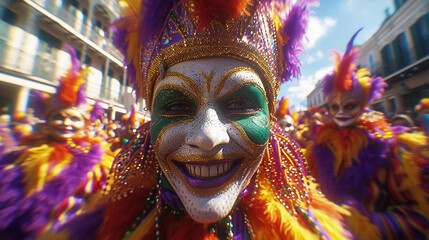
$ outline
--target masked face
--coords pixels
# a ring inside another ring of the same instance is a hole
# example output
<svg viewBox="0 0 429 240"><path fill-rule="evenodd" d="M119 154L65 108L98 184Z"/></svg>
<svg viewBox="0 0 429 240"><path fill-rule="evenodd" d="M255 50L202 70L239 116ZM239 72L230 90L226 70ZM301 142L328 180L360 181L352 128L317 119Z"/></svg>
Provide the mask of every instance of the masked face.
<svg viewBox="0 0 429 240"><path fill-rule="evenodd" d="M50 114L48 118L48 123L47 121L49 131L52 138L58 141L64 141L68 139L79 135L83 129L85 125L85 120L83 116L79 110L72 108L63 108L56 110Z"/></svg>
<svg viewBox="0 0 429 240"><path fill-rule="evenodd" d="M340 94L336 92L329 97L330 114L333 120L338 126L343 127L347 127L354 124L359 118L363 111L363 107L360 102L356 97L349 95Z"/></svg>
<svg viewBox="0 0 429 240"><path fill-rule="evenodd" d="M155 86L151 130L151 137L155 152L162 170L168 180L180 198L190 216L199 222L214 222L220 220L228 214L233 206L239 194L246 186L259 165L269 137L269 117L266 97L262 82L256 73L245 63L237 60L226 58L207 58L182 62L171 67L167 71L164 78L158 81Z"/></svg>

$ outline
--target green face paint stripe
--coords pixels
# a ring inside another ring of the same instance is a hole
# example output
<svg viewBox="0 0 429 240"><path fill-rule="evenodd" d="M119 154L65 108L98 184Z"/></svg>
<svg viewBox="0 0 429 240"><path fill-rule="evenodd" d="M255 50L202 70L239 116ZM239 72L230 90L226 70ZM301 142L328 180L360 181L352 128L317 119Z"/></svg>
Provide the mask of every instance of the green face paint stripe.
<svg viewBox="0 0 429 240"><path fill-rule="evenodd" d="M176 115L166 115L167 107L172 104L176 102L185 102L193 106L196 112L196 107L194 101L189 98L181 92L175 89L164 89L157 94L153 103L152 121L155 124L152 124L150 129L151 139L152 144L155 144L157 138L162 129L169 125L179 121L183 121L191 118L195 116L182 115L184 114Z"/></svg>
<svg viewBox="0 0 429 240"><path fill-rule="evenodd" d="M261 109L252 114L244 113L243 114L237 113L232 114L224 116L229 120L236 122L241 129L245 132L247 136L252 142L256 144L261 145L265 144L268 140L269 136L269 122L267 102L265 97L262 91L258 87L250 85L246 85L224 98L220 102L221 106L224 106L228 101L236 99L245 99L252 102L256 104L256 108Z"/></svg>

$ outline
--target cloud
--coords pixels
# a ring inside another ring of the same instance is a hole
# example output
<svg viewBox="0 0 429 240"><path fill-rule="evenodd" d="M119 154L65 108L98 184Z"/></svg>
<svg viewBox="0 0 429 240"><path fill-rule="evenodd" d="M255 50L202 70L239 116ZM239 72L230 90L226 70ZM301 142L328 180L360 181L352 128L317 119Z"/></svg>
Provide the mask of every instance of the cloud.
<svg viewBox="0 0 429 240"><path fill-rule="evenodd" d="M316 61L322 59L324 56L323 52L319 50L319 51L316 52L316 54L309 55L309 56L305 58L307 64L311 64L311 63Z"/></svg>
<svg viewBox="0 0 429 240"><path fill-rule="evenodd" d="M309 20L308 29L306 35L307 40L303 42L306 49L308 49L314 47L317 40L326 35L328 30L331 28L336 25L336 21L334 18L330 17L326 17L322 19L319 18L315 16L310 16Z"/></svg>
<svg viewBox="0 0 429 240"><path fill-rule="evenodd" d="M305 76L301 77L299 81L297 81L298 85L294 86L287 87L286 92L286 96L292 100L294 107L294 109L298 111L306 109L306 98L309 93L314 90L316 83L333 70L333 66L328 66L322 68L318 70L313 74L309 76Z"/></svg>

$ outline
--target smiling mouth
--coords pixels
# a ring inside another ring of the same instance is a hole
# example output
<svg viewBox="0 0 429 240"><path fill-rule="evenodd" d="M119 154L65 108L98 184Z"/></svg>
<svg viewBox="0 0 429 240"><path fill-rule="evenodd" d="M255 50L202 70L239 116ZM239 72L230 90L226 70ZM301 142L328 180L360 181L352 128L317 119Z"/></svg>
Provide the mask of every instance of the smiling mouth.
<svg viewBox="0 0 429 240"><path fill-rule="evenodd" d="M186 163L174 161L179 170L188 182L190 184L195 187L202 188L208 188L217 187L223 184L229 180L237 171L240 167L242 162L243 162L244 158L239 159L224 161L217 161L205 163Z"/></svg>
<svg viewBox="0 0 429 240"><path fill-rule="evenodd" d="M350 119L351 118L341 117L336 117L337 120L342 121L346 121Z"/></svg>
<svg viewBox="0 0 429 240"><path fill-rule="evenodd" d="M214 164L210 165L190 164L184 164L186 168L188 174L195 178L206 179L211 178L215 178L221 176L232 168L233 164L233 162L225 162L223 163Z"/></svg>

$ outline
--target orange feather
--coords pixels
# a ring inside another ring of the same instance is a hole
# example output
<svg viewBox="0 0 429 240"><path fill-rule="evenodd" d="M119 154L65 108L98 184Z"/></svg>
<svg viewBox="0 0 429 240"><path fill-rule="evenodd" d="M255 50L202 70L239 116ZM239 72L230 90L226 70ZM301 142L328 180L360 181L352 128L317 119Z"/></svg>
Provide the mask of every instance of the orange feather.
<svg viewBox="0 0 429 240"><path fill-rule="evenodd" d="M252 5L252 0L218 0L214 1L204 0L194 0L195 12L195 16L198 17L198 29L201 30L209 26L212 21L216 21L224 25L226 21L231 19L240 17L242 13L249 15L249 13L246 9L247 5Z"/></svg>

